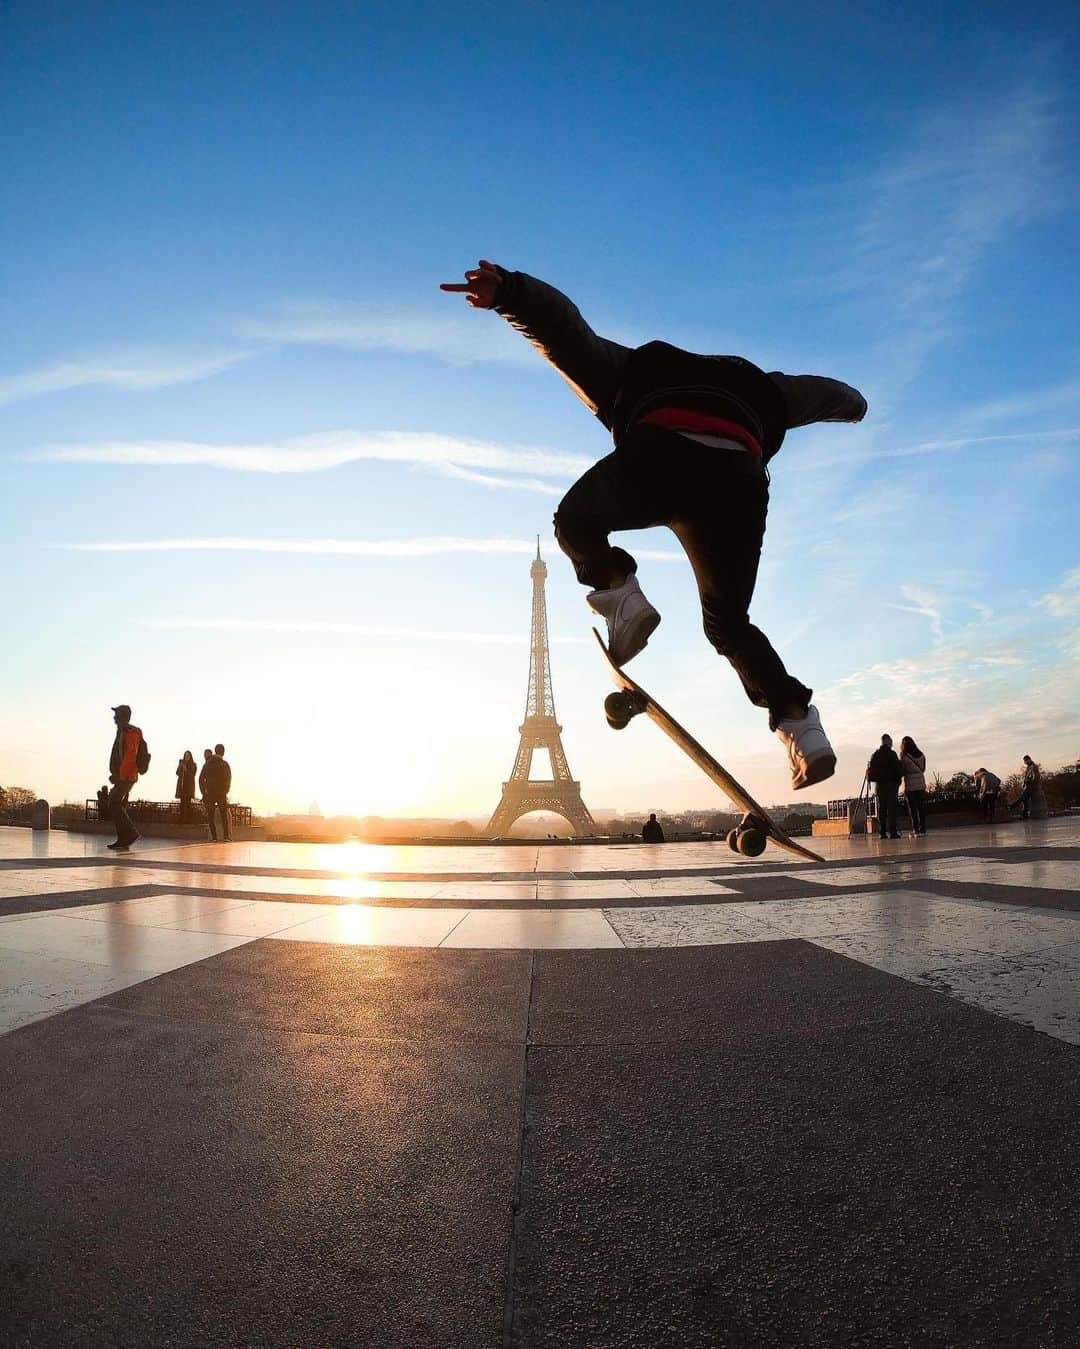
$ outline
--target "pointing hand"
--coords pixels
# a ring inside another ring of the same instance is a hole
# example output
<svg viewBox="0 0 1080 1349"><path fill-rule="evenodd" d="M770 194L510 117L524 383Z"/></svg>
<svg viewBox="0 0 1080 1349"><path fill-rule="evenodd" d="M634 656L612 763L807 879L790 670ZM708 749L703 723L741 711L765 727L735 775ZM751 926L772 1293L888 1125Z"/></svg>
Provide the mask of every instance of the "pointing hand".
<svg viewBox="0 0 1080 1349"><path fill-rule="evenodd" d="M500 283L500 273L494 264L485 260L480 260L476 269L466 270L464 283L442 283L439 288L446 292L464 294L467 304L474 308L488 309L493 307L497 290Z"/></svg>

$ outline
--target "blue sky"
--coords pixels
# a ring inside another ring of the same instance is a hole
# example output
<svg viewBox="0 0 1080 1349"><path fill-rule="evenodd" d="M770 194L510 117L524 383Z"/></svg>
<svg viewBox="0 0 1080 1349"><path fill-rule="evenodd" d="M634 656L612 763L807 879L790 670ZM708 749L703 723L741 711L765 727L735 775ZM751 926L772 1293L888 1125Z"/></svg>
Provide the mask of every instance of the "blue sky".
<svg viewBox="0 0 1080 1349"><path fill-rule="evenodd" d="M539 532L548 556L555 695L570 763L591 805L624 809L709 805L715 793L650 726L614 736L601 719L607 676L591 649L583 593L550 543L550 514L577 472L609 448L605 432L512 331L436 290L482 256L540 275L570 293L599 332L633 343L659 336L696 350L741 353L769 368L830 374L859 386L871 402L865 424L794 431L774 464L769 532L752 614L815 696L841 758L837 778L818 797L854 791L880 731L915 735L935 769L1010 768L1024 751L1051 765L1079 755L1080 553L1077 542L1080 340L1077 321L1077 23L1072 5L910 5L902 15L862 6L534 5L184 5L153 15L142 5L5 6L0 105L6 187L0 230L7 321L0 332L0 517L8 558L0 711L0 781L79 799L102 781L112 703L129 700L155 751L145 794L169 796L178 753L224 739L237 774L237 796L259 807L482 815L493 806L515 750L528 670L529 547ZM690 572L668 533L632 541L663 624L632 671L762 797L787 801L783 753L702 636Z"/></svg>

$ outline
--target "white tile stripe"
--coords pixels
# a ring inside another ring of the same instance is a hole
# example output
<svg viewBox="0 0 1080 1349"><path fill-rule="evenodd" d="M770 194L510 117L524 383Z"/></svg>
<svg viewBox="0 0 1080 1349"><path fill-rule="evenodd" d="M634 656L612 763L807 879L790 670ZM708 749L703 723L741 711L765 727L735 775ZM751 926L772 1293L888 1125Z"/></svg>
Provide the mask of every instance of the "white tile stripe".
<svg viewBox="0 0 1080 1349"><path fill-rule="evenodd" d="M439 909L319 905L174 894L6 918L0 927L0 1032L262 937L352 945L473 947L487 949L585 949L603 947L661 947L800 938L1028 1024L1073 1043L1080 1043L1080 913L942 898L910 889L822 898L642 908L570 909Z"/></svg>

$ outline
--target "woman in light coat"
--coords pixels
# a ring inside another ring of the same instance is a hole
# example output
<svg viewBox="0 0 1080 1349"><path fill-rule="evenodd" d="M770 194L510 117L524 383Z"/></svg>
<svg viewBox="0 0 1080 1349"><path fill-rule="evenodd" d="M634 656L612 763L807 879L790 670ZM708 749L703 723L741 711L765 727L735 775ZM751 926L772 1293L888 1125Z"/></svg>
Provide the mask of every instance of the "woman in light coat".
<svg viewBox="0 0 1080 1349"><path fill-rule="evenodd" d="M904 735L900 745L900 756L905 798L911 819L912 831L915 836L922 836L926 834L926 783L925 778L926 758L912 738Z"/></svg>

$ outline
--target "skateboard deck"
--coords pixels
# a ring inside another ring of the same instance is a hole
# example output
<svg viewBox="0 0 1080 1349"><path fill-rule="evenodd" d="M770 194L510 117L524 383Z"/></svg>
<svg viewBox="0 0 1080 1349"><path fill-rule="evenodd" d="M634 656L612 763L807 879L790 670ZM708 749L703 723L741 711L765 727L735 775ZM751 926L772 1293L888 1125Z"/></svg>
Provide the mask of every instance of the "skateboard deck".
<svg viewBox="0 0 1080 1349"><path fill-rule="evenodd" d="M645 690L615 664L599 632L594 627L593 632L617 686L634 701L626 721L614 722L609 714L610 725L625 725L632 715L643 712L715 783L719 786L732 803L755 823L768 839L796 856L813 861L825 861L822 857L795 841L772 820L770 816L721 764L695 739Z"/></svg>

